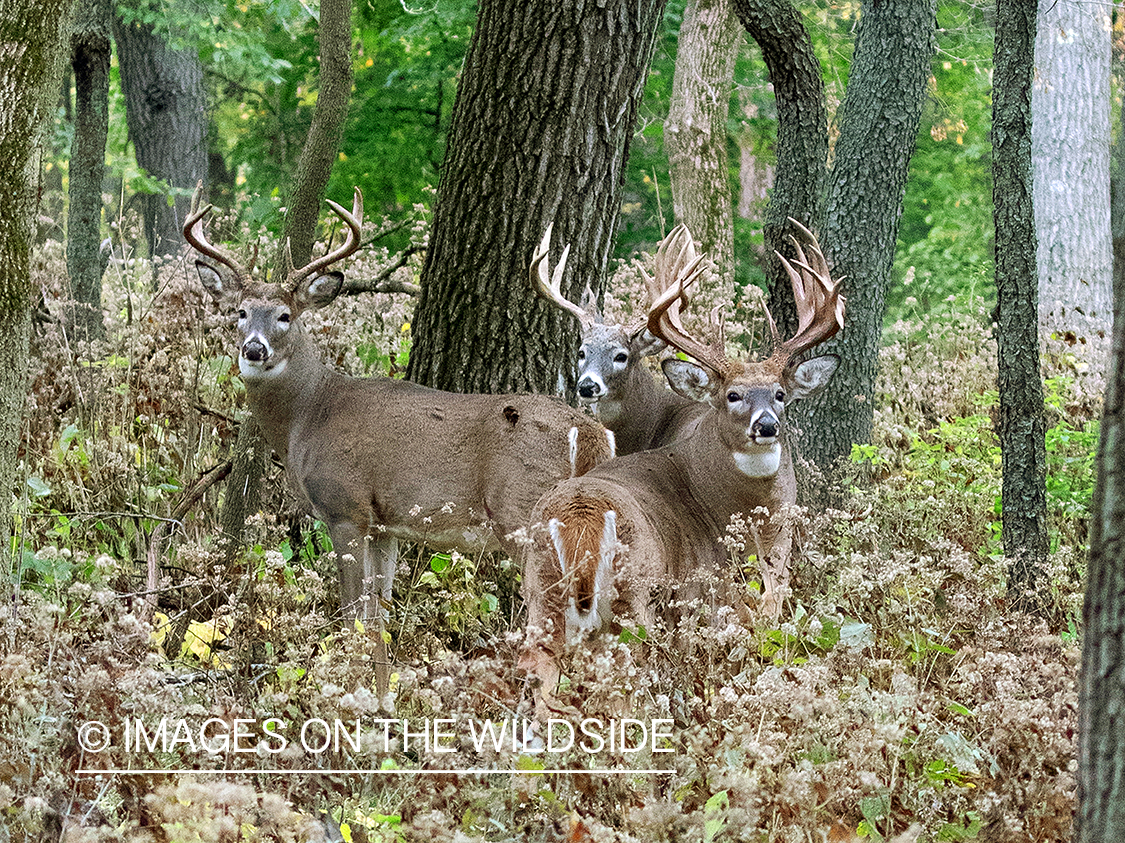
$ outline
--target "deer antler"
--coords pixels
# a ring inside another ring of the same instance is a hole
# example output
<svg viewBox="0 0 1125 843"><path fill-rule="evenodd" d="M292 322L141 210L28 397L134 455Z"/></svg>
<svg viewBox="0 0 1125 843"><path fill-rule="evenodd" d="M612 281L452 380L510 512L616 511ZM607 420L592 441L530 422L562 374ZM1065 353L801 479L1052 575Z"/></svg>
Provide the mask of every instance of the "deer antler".
<svg viewBox="0 0 1125 843"><path fill-rule="evenodd" d="M204 185L200 180L193 195L192 203L193 211L184 223L183 234L187 242L202 254L229 268L234 276L234 283L240 287L249 277L250 273L234 255L222 248L212 244L207 240L203 227L205 217L213 209L211 204L200 207Z"/></svg>
<svg viewBox="0 0 1125 843"><path fill-rule="evenodd" d="M342 206L331 200L326 202L348 227L347 237L341 246L310 262L301 269L291 269L288 241L285 248L287 276L286 287L292 291L305 279L328 266L356 252L360 248L361 226L363 214L363 198L359 187L354 187L353 209L350 213Z"/></svg>
<svg viewBox="0 0 1125 843"><path fill-rule="evenodd" d="M697 280L708 268L705 255L697 255L685 263L679 262L674 280L651 307L648 317L648 329L654 336L697 360L720 374L727 373L735 365L725 357L721 347L706 345L689 334L681 323L680 314L682 304L686 299L685 289Z"/></svg>
<svg viewBox="0 0 1125 843"><path fill-rule="evenodd" d="M771 356L783 367L794 357L834 336L843 326L845 299L840 292L842 277L833 281L825 258L814 235L794 218L788 219L806 239L805 248L793 234L789 237L796 250L796 260L792 262L776 252L791 279L798 317L798 328L793 337L781 343L773 317L769 317L776 348Z"/></svg>
<svg viewBox="0 0 1125 843"><path fill-rule="evenodd" d="M553 226L550 222L539 245L533 255L529 270L530 278L540 295L554 305L577 318L583 330L587 330L598 320L593 310L582 307L567 299L561 292L561 283L570 249L570 244L565 247L559 263L551 275L548 258ZM587 285L587 298L592 301L592 295Z"/></svg>

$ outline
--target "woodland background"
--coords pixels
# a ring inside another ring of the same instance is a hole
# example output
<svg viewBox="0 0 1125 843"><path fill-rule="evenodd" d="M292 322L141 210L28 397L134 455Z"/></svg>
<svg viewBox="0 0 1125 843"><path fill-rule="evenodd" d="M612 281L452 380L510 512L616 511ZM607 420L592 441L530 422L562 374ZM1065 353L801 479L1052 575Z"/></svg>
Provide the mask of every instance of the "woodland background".
<svg viewBox="0 0 1125 843"><path fill-rule="evenodd" d="M0 833L13 840L745 840L1063 840L1072 837L1079 784L1079 660L1092 617L1112 657L1114 591L1082 617L1092 546L1111 545L1102 569L1114 572L1112 503L1095 501L1096 454L1110 362L1113 267L1110 210L1121 152L1122 11L1111 3L1044 3L1039 32L1091 44L1070 77L1089 82L1087 117L1031 142L1039 244L1073 222L1071 240L1038 256L1037 340L1040 432L1041 547L1018 555L1007 530L997 340L1007 324L1000 265L1022 247L994 226L994 104L1005 15L1037 4L942 2L909 4L937 24L905 156L901 219L890 197L885 311L873 320L878 373L866 401L869 432L843 435L843 459L825 466L808 443L808 488L823 493L805 510L795 588L780 625L745 628L731 616L683 632L696 655L686 660L664 639L634 634L594 653L575 653L566 691L588 716L672 717L676 735L668 776L535 775L543 760L513 753L373 753L270 757L271 767L385 769L386 775L255 775L262 758L186 751L85 754L73 735L84 720L195 718L512 717L526 712L527 690L513 667L522 619L513 560L416 551L400 577L390 629L398 674L392 701L375 699L367 631L339 627L327 537L286 493L283 472L249 441L232 335L196 284L178 232L192 188L202 178L219 213L211 234L269 262L283 237L304 230L306 254L334 232L317 229L318 190L302 230L293 211L330 84L344 92L321 187L344 205L357 185L366 196L365 251L347 267L351 295L306 319L332 365L357 375L442 377L448 365L411 356L433 331L414 315L438 235L435 204L479 9L463 0L335 2L83 2L63 37L61 86L43 92L48 128L35 160L34 227L28 248L29 386L18 398L11 556L0 640ZM730 343L746 350L762 335L761 302L771 298L769 199L786 140L768 64L742 24L751 12L796 11L820 70L826 159L835 164L861 19L893 4L819 1L728 4L703 41L725 46L731 65L712 139L725 157L699 214L717 227L701 236L720 267L709 294L727 307ZM677 190L675 70L686 61L686 21L724 4L654 4L655 37L624 143L611 225L580 261L604 295L607 315L630 315L642 299L638 268L684 212ZM260 498L236 501L221 482L245 453L261 473ZM323 58L330 14L350 58L350 83ZM2 2L4 50L30 37L33 26ZM755 588L744 528L728 534L732 566ZM150 559L160 566L159 615L144 617L144 572ZM496 282L525 296L527 250L512 249L512 273ZM814 213L841 265L851 260L828 210ZM1094 144L1093 165L1073 174L1058 149ZM183 770L180 774L76 776L89 767ZM104 154L83 147L90 113L104 117ZM1111 806L1079 826L1088 840L1120 821ZM543 334L560 360L568 359L571 330L548 325ZM91 68L105 70L105 106L89 108ZM470 767L520 771L482 776L395 772ZM612 757L618 766L665 766L665 757ZM1095 783L1110 780L1092 750L1082 761ZM577 753L549 762L558 767L590 767ZM1112 710L1114 687L1086 692ZM1097 732L1113 757L1113 718ZM1111 786L1085 804L1115 804ZM46 2L30 6L58 27ZM1076 13L1062 25L1046 7Z"/></svg>

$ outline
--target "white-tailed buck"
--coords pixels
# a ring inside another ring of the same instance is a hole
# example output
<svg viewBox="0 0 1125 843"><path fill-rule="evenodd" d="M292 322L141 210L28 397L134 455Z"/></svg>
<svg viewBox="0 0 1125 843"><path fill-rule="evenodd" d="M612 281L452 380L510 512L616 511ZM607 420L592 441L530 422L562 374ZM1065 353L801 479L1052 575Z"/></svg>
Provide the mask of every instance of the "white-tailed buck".
<svg viewBox="0 0 1125 843"><path fill-rule="evenodd" d="M775 616L780 610L779 588L787 584L791 533L772 516L796 500L796 484L784 429L784 406L820 390L835 371L839 359L829 354L798 363L798 355L833 336L843 324L844 301L812 234L798 225L806 244L797 242L797 260L784 261L792 282L800 322L794 337L782 343L770 318L775 347L771 357L758 363L727 359L720 342L708 347L685 332L678 314L683 289L698 273L698 261L681 267L677 280L649 311L649 332L699 362L665 359L663 372L678 393L710 406L693 431L665 447L612 460L580 478L564 481L538 501L532 519L532 541L526 552L523 591L528 607L528 629L519 666L541 680L541 693L547 701L559 677L558 659L564 645L611 626L624 615L650 630L658 613L653 593L672 589L705 571L720 571L728 553L720 540L735 513L754 523L763 580L763 611Z"/></svg>
<svg viewBox="0 0 1125 843"><path fill-rule="evenodd" d="M465 395L439 391L387 377L353 379L326 366L300 322L302 312L326 306L339 294L344 275L327 269L359 248L363 198L357 188L352 211L328 202L347 227L345 243L302 268L293 268L287 252L281 283L256 282L233 255L207 241L202 225L211 206L198 208L184 224L185 239L202 254L227 270L197 260L199 279L221 306L236 312L241 337L238 362L252 412L267 441L283 461L290 483L327 527L339 560L342 609L354 617L377 617L379 598L390 600L399 538L443 549L517 549L506 537L527 525L534 502L560 480L582 474L612 456L612 439L600 424L558 400L540 395Z"/></svg>
<svg viewBox="0 0 1125 843"><path fill-rule="evenodd" d="M659 354L667 345L651 334L644 319L631 326L605 322L588 284L580 305L568 300L561 292L561 282L569 249L568 245L552 275L549 268L548 254L552 230L549 226L530 266L531 280L543 297L579 321L582 341L578 353L578 398L615 436L617 455L624 455L660 447L673 441L693 426L706 410L706 406L668 389L654 378L643 364L644 357ZM696 259L694 244L685 226L679 224L661 243L657 254L654 278L644 274L650 307L675 279L679 271Z"/></svg>

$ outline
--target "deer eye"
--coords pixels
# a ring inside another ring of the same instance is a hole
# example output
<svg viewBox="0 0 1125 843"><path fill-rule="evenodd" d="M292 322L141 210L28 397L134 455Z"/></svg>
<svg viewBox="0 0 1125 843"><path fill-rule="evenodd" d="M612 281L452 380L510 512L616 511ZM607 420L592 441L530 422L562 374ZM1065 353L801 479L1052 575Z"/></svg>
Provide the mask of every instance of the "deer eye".
<svg viewBox="0 0 1125 843"><path fill-rule="evenodd" d="M247 318L247 314L245 310L241 309L238 312L238 319L243 320Z"/></svg>
<svg viewBox="0 0 1125 843"><path fill-rule="evenodd" d="M278 317L278 321L285 324L289 323L291 318L289 313L281 313Z"/></svg>
<svg viewBox="0 0 1125 843"><path fill-rule="evenodd" d="M579 350L577 356L579 361L584 361L586 358L586 352L584 348Z"/></svg>
<svg viewBox="0 0 1125 843"><path fill-rule="evenodd" d="M620 352L614 356L614 362L618 363L623 364L627 363L628 359L628 354L625 352Z"/></svg>
<svg viewBox="0 0 1125 843"><path fill-rule="evenodd" d="M779 388L775 394L775 400L779 402L784 402L785 396L785 391Z"/></svg>
<svg viewBox="0 0 1125 843"><path fill-rule="evenodd" d="M741 400L741 395L736 391L732 390L727 393L727 399L729 403L736 403Z"/></svg>

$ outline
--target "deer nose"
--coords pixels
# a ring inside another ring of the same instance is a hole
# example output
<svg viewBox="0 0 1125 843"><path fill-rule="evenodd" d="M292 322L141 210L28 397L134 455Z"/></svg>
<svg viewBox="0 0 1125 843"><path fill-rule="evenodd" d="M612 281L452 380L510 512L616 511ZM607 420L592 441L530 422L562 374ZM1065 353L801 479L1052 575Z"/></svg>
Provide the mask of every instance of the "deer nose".
<svg viewBox="0 0 1125 843"><path fill-rule="evenodd" d="M253 362L262 362L266 360L268 356L268 352L266 347L260 340L254 339L249 339L243 345L241 351L243 357L247 360Z"/></svg>
<svg viewBox="0 0 1125 843"><path fill-rule="evenodd" d="M600 394L599 385L593 378L585 377L578 382L578 393L581 398L588 399L595 398Z"/></svg>
<svg viewBox="0 0 1125 843"><path fill-rule="evenodd" d="M769 415L763 415L756 420L752 426L752 434L757 438L774 438L778 435L779 429L779 421L775 416Z"/></svg>

